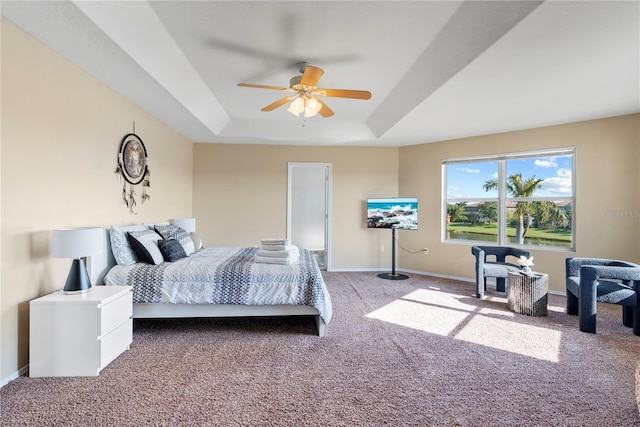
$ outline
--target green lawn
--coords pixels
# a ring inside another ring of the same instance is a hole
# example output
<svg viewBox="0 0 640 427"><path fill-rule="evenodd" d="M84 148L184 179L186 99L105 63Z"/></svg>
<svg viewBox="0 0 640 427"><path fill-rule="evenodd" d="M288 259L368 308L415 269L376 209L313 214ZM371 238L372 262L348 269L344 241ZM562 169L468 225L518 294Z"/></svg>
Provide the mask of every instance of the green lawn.
<svg viewBox="0 0 640 427"><path fill-rule="evenodd" d="M497 223L485 224L455 223L451 223L447 225L447 231L453 233L460 232L476 234L493 235L493 236L497 235ZM525 235L526 237L567 242L571 242L571 230L564 229L550 230L541 230L534 228L530 228ZM511 237L515 237L515 227L507 227L507 235Z"/></svg>

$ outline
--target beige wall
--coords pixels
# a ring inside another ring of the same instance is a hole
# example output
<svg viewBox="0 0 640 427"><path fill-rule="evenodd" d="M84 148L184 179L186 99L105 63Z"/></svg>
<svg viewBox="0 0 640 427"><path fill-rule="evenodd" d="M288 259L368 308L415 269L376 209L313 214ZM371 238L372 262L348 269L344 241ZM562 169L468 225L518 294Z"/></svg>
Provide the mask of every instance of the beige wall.
<svg viewBox="0 0 640 427"><path fill-rule="evenodd" d="M6 379L28 364L28 301L63 287L71 261L50 258L48 250L51 229L64 227L95 226L163 221L175 217L190 216L192 208L192 160L193 144L188 140L80 69L53 52L4 19L1 30L2 65L1 170L2 199L0 235L1 239L0 318L1 338L0 380ZM114 172L120 142L124 135L132 131L133 122L148 151L151 176L150 200L137 208L138 215L130 214L121 199L122 182Z"/></svg>
<svg viewBox="0 0 640 427"><path fill-rule="evenodd" d="M332 232L331 237L332 269L377 268L390 266L390 252L379 253L379 244L390 245L390 234L384 230L366 230L365 200L369 197L397 196L398 187L398 148L350 147L320 147L202 144L194 144L194 215L197 219L198 234L202 236L205 246L250 246L259 244L261 238L286 236L287 171L289 162L319 162L332 164Z"/></svg>
<svg viewBox="0 0 640 427"><path fill-rule="evenodd" d="M400 254L400 263L403 268L469 278L475 277L473 270L474 260L470 252L470 244L441 243L441 164L443 159L450 158L575 146L576 150L576 199L575 216L576 252L532 250L536 270L550 274L550 288L564 292L564 261L567 256L605 257L640 262L640 157L640 114L626 116L442 142L400 148L400 195L418 195L420 199L420 230L416 232L404 232L400 240L410 249L429 247L430 256Z"/></svg>
<svg viewBox="0 0 640 427"><path fill-rule="evenodd" d="M418 196L420 200L420 229L416 231L397 231L397 239L407 250L414 251L427 247L431 255L410 254L398 249L398 268L442 275L474 279L473 260L469 244L441 242L441 162L447 158L576 146L576 251L532 250L536 270L549 273L551 289L564 292L564 261L567 256L591 256L616 258L640 262L640 143L640 114L585 122L398 148L310 147L248 145L194 144L194 214L198 219L198 230L207 245L233 246L254 245L263 236L285 236L286 230L287 161L329 162L333 164L333 242L333 270L384 269L390 266L390 236L388 230L366 230L364 220L364 202L368 197L391 196ZM616 214L630 211L632 215L616 216ZM385 253L378 249L385 245Z"/></svg>

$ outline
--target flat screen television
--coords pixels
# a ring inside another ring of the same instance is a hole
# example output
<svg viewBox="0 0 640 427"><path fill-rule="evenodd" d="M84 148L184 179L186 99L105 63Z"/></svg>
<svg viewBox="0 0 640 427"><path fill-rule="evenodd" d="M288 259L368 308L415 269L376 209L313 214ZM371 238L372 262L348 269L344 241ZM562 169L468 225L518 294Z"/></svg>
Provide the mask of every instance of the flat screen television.
<svg viewBox="0 0 640 427"><path fill-rule="evenodd" d="M378 228L412 230L418 230L418 197L396 197L394 198L371 198L367 199L367 228Z"/></svg>

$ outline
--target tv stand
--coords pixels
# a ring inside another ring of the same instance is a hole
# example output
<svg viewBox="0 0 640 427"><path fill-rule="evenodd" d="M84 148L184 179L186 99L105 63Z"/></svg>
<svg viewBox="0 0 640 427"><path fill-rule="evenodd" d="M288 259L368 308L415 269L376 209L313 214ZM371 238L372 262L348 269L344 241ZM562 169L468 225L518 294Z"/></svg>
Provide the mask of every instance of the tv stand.
<svg viewBox="0 0 640 427"><path fill-rule="evenodd" d="M395 268L395 247L396 243L395 234L396 229L392 227L391 229L392 231L392 269L391 273L384 273L378 274L378 277L389 280L405 280L409 278L409 276L402 274L397 274Z"/></svg>

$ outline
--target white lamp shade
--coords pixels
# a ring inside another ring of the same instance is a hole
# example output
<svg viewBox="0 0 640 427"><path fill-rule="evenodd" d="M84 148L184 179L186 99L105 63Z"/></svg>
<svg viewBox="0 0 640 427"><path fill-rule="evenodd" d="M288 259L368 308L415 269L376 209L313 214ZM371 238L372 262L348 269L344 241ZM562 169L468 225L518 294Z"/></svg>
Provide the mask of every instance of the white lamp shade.
<svg viewBox="0 0 640 427"><path fill-rule="evenodd" d="M195 232L196 228L196 219L194 218L176 218L178 219L174 219L170 220L170 223L178 226L183 229L189 233Z"/></svg>
<svg viewBox="0 0 640 427"><path fill-rule="evenodd" d="M106 233L104 229L95 227L88 227L86 228L63 229L53 230L51 239L50 252L53 257L60 258L79 258L98 254L104 252Z"/></svg>
<svg viewBox="0 0 640 427"><path fill-rule="evenodd" d="M315 98L309 98L305 104L304 112L305 111L304 117L312 117L316 115L322 108L322 104Z"/></svg>
<svg viewBox="0 0 640 427"><path fill-rule="evenodd" d="M299 98L294 99L287 110L288 111L294 115L299 116L299 114L303 112L305 108L305 101L301 97L297 97Z"/></svg>

